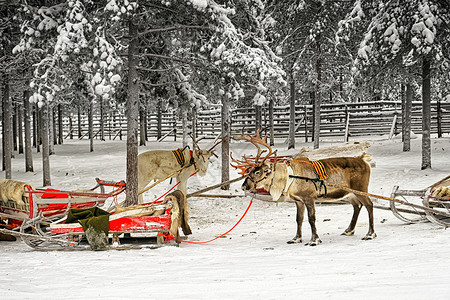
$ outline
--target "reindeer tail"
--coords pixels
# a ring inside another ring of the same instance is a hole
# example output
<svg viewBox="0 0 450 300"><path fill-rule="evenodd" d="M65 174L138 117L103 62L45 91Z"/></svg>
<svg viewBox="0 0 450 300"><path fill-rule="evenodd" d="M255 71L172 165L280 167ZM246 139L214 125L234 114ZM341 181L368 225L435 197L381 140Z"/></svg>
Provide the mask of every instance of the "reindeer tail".
<svg viewBox="0 0 450 300"><path fill-rule="evenodd" d="M373 168L377 166L376 165L374 161L372 159L372 155L368 153L364 152L363 153L360 157L362 159L367 163Z"/></svg>

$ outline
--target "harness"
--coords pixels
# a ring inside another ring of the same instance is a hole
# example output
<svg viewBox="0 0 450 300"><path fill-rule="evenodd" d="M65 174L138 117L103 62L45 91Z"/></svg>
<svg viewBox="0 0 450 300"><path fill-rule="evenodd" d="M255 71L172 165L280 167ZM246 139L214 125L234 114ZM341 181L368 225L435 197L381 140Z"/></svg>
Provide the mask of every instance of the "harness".
<svg viewBox="0 0 450 300"><path fill-rule="evenodd" d="M323 187L324 191L324 195L318 195L318 197L326 197L327 195L327 188L324 182L328 177L328 175L325 168L323 164L320 160L316 161L292 160L294 161L289 161L292 162L299 162L306 163L312 165L314 169L314 173L316 174L316 178L312 178L294 175L290 175L288 176L292 178L305 180L306 182L310 182L309 181L313 183L316 190L319 194ZM318 182L319 186L316 186Z"/></svg>
<svg viewBox="0 0 450 300"><path fill-rule="evenodd" d="M182 167L186 163L185 156L183 152L188 146L183 147L185 148L179 148L175 150L172 151L177 161L180 165ZM190 156L189 164L194 166L196 168L194 161L193 152L192 150L189 150Z"/></svg>

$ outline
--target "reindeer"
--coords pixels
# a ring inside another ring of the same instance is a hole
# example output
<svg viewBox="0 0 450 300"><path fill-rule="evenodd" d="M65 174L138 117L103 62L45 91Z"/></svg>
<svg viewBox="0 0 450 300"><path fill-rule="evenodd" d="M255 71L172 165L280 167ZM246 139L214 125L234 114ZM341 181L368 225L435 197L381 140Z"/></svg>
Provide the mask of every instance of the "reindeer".
<svg viewBox="0 0 450 300"><path fill-rule="evenodd" d="M196 149L192 151L186 147L180 151L182 154L176 154L172 151L168 150L154 150L145 152L138 155L138 190L141 191L153 180L165 179L170 174L180 170L180 171L176 176L177 182L179 182L178 189L181 190L186 196L187 188L187 181L192 174L196 173L200 176L204 176L206 173L210 157L214 155L214 149L220 142L220 141L208 150L201 150L194 139L194 144L196 145ZM139 202L143 203L142 193L139 197ZM178 155L180 160L177 159L176 155Z"/></svg>
<svg viewBox="0 0 450 300"><path fill-rule="evenodd" d="M302 243L302 224L306 205L308 219L312 233L311 238L307 245L313 246L321 243L315 224L315 202L322 190L317 178L318 174L315 169L312 162L306 157L296 159L289 161L277 161L276 154L267 143L267 136L262 140L258 132L254 135L243 135L239 138L250 142L257 147L258 152L254 160L244 156L243 160L237 160L232 157L234 167L242 170L241 174L248 176L242 186L242 190L254 192L262 188L270 193L274 201L278 201L283 193L297 205L297 233L288 243ZM363 159L367 156L364 154L358 157L339 157L320 160L329 177L325 181L321 181L327 189L327 183L352 189L367 193L370 175L370 165ZM361 207L365 206L369 215L369 229L363 240L375 239L376 235L374 230L373 205L369 197L347 192L341 189L328 186L325 200L335 200L345 196L353 206L353 216L348 227L341 235L353 236ZM267 150L261 151L260 144L268 149L268 154L261 159L262 154ZM269 158L273 154L275 157Z"/></svg>

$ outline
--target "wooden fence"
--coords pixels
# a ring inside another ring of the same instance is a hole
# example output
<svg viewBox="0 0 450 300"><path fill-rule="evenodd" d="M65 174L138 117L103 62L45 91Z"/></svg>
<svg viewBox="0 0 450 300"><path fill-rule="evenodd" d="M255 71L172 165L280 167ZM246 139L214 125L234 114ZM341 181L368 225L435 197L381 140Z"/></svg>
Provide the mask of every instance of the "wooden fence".
<svg viewBox="0 0 450 300"><path fill-rule="evenodd" d="M345 138L359 136L394 134L401 133L402 119L401 102L384 101L378 102L323 104L321 108L321 116L320 135ZM180 116L174 111L162 113L160 117L155 113L147 113L146 132L148 138L180 138L182 134L182 122ZM195 120L196 135L205 138L216 138L221 132L221 114L220 109L198 111ZM450 133L450 102L433 102L431 106L431 132L440 136L445 133ZM306 141L313 135L313 105L305 105L297 106L295 111L296 137L304 137ZM231 109L231 134L238 134L244 126L251 131L256 125L255 107ZM104 138L109 139L122 138L126 133L126 120L123 113L116 111L104 116ZM77 114L64 118L64 138L80 138L87 137L88 127L88 118L83 114L78 122ZM274 136L280 138L287 138L289 130L289 106L274 107ZM416 133L422 133L422 107L421 102L413 102L411 120L412 131ZM262 107L262 128L269 128L269 107ZM100 126L100 116L94 116L94 134L99 138ZM191 118L187 124L190 132L193 123Z"/></svg>

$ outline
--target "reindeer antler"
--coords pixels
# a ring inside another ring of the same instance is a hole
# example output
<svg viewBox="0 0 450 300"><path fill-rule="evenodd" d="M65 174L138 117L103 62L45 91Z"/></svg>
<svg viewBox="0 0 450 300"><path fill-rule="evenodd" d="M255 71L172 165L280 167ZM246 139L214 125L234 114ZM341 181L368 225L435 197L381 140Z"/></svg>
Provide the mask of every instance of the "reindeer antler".
<svg viewBox="0 0 450 300"><path fill-rule="evenodd" d="M231 154L230 155L233 161L236 165L231 164L234 168L242 170L241 174L244 175L247 170L252 167L256 167L260 165L268 158L272 155L276 154L276 150L275 153L267 142L267 136L263 139L261 139L260 134L260 129L253 135L244 134L244 129L243 127L241 136L233 137L234 140L243 140L247 141L251 143L256 147L258 151L255 159L251 158L247 158L244 154L243 160L237 160L233 158ZM260 161L259 161L263 153L267 152L268 150L268 154L264 156L264 158ZM260 144L268 149L266 150L261 150Z"/></svg>
<svg viewBox="0 0 450 300"><path fill-rule="evenodd" d="M261 130L259 129L258 129L254 136L250 136L252 144L256 145L257 144L261 145L267 148L269 152L263 159L260 163L261 164L273 154L277 153L275 152L277 151L274 152L271 147L267 142L267 135L263 138L265 139L261 139L260 134ZM258 151L258 153L256 157L256 161L257 163L260 157L263 152L266 152L266 150L262 151L260 151L260 147L258 146L257 145Z"/></svg>
<svg viewBox="0 0 450 300"><path fill-rule="evenodd" d="M234 158L233 157L231 152L230 151L230 156L233 162L237 164L235 165L234 166L231 162L230 165L236 169L240 169L242 171L238 174L240 174L243 176L246 174L248 169L256 166L256 164L255 163L250 161L244 154L243 159L245 160L238 160Z"/></svg>
<svg viewBox="0 0 450 300"><path fill-rule="evenodd" d="M189 133L189 135L193 141L194 145L196 146L199 151L200 149L200 148L195 138L192 133Z"/></svg>

